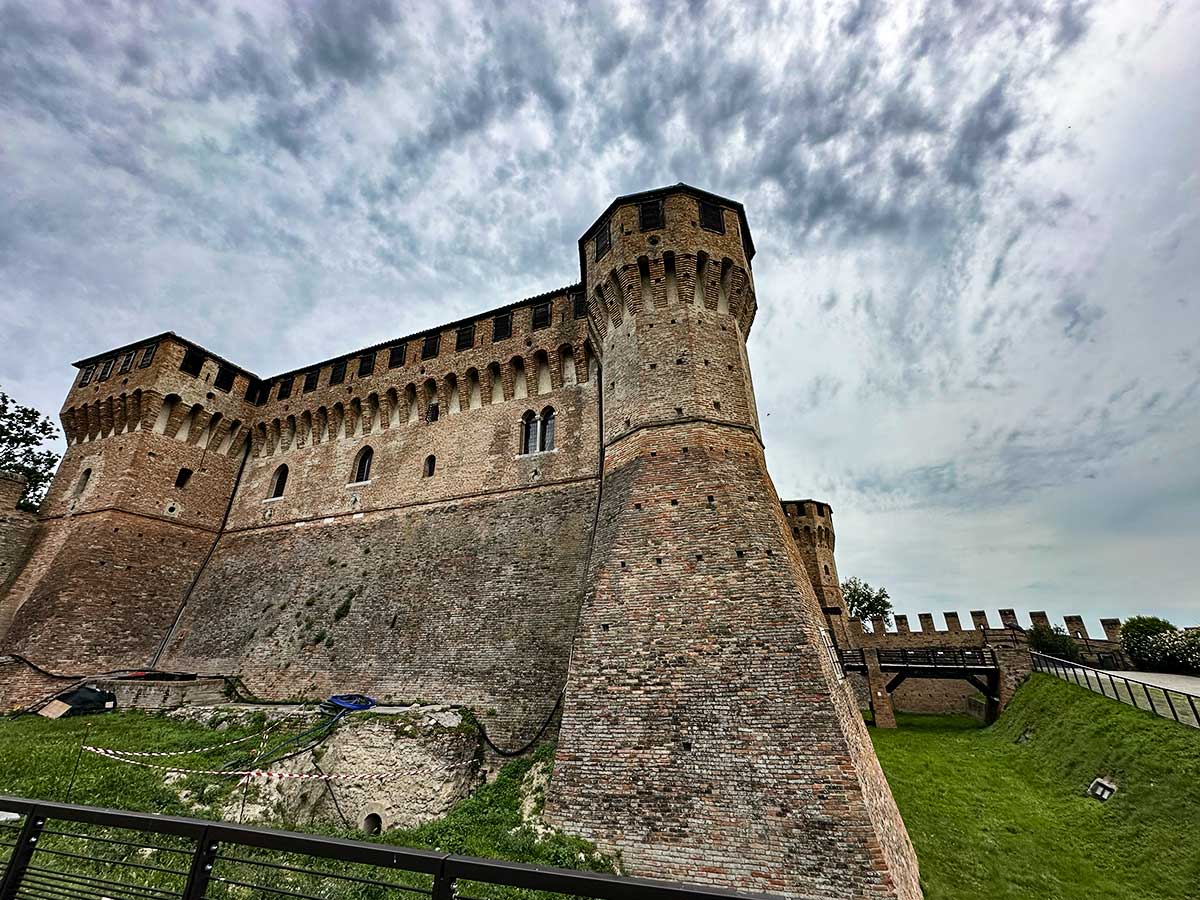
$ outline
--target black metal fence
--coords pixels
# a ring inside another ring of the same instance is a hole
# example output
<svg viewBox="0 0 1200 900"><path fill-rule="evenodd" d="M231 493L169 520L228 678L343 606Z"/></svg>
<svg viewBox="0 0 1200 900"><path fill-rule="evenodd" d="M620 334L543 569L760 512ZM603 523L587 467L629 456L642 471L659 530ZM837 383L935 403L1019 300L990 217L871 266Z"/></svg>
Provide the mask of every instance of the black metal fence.
<svg viewBox="0 0 1200 900"><path fill-rule="evenodd" d="M1031 651L1034 670L1053 675L1127 704L1192 727L1200 727L1200 693L1165 687L1137 679Z"/></svg>
<svg viewBox="0 0 1200 900"><path fill-rule="evenodd" d="M949 648L932 648L928 649L878 649L877 655L881 667L971 669L995 669L997 665L994 653L991 649Z"/></svg>
<svg viewBox="0 0 1200 900"><path fill-rule="evenodd" d="M521 864L194 819L129 812L0 796L0 810L9 815L0 824L1 900L238 900L288 897L309 900L373 900L425 897L435 900L559 896L645 900L725 900L766 897L715 888Z"/></svg>

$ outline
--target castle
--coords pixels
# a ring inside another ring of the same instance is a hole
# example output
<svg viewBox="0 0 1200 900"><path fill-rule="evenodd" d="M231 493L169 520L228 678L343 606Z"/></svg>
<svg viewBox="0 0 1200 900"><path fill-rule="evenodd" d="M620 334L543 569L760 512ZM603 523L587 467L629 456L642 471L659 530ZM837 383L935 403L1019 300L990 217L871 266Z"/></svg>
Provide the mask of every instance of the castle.
<svg viewBox="0 0 1200 900"><path fill-rule="evenodd" d="M579 240L580 282L423 332L264 379L170 332L83 359L60 416L69 445L37 520L8 521L0 591L0 650L25 664L0 669L0 697L10 706L55 688L48 673L94 673L138 669L231 676L263 699L314 698L351 689L396 702L430 698L476 709L495 742L519 747L554 720L559 742L546 814L553 823L621 854L631 873L809 897L920 897L915 857L834 646L848 634L836 572L831 511L823 501L780 501L767 470L745 346L757 309L751 266L755 248L741 204L682 184L615 199Z"/></svg>

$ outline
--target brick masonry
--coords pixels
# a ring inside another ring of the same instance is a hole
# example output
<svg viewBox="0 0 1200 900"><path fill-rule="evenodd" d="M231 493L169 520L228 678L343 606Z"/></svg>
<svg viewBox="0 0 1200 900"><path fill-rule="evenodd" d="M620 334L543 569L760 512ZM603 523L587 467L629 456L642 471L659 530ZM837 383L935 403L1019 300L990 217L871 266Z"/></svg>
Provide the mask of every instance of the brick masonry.
<svg viewBox="0 0 1200 900"><path fill-rule="evenodd" d="M848 634L834 562L831 510L817 500L780 502L766 469L745 344L757 310L751 271L753 245L741 205L680 186L616 200L580 242L582 283L265 380L169 332L86 360L60 414L69 445L37 524L29 558L0 601L2 646L49 668L90 672L147 666L239 677L248 689L273 700L359 689L389 701L449 703L473 708L495 739L516 744L532 737L566 689L548 816L622 855L631 872L809 897L919 897L915 857L850 690L831 656L827 623ZM525 421L555 421L553 449L521 453ZM26 666L5 666L0 681L9 703L35 689Z"/></svg>

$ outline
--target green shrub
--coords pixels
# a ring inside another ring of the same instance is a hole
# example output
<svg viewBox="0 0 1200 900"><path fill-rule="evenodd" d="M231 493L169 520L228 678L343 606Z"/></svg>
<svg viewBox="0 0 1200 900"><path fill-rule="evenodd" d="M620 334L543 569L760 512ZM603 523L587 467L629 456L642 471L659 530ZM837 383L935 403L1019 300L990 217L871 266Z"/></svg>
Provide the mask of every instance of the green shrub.
<svg viewBox="0 0 1200 900"><path fill-rule="evenodd" d="M1140 669L1147 670L1188 674L1200 674L1200 630L1182 631L1164 619L1150 616L1138 616L1130 619L1121 626L1121 641L1123 650Z"/></svg>
<svg viewBox="0 0 1200 900"><path fill-rule="evenodd" d="M1081 657L1080 649L1074 639L1060 626L1051 626L1039 623L1033 626L1028 632L1028 642L1030 649L1061 659L1072 661L1079 661Z"/></svg>

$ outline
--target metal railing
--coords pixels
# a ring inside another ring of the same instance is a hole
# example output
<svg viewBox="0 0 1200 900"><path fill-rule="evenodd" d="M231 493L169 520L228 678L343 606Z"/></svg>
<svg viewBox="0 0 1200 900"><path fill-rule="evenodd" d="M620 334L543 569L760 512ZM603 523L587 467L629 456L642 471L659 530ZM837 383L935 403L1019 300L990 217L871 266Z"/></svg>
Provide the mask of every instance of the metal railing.
<svg viewBox="0 0 1200 900"><path fill-rule="evenodd" d="M1169 688L1054 657L1030 650L1034 670L1053 675L1121 702L1192 727L1200 727L1200 694Z"/></svg>
<svg viewBox="0 0 1200 900"><path fill-rule="evenodd" d="M537 892L593 898L628 898L632 900L727 900L768 897L709 887L537 866L187 818L129 812L0 796L0 810L14 815L0 823L1 900L240 900L250 897L314 900L375 900L422 897L439 900L537 896Z"/></svg>
<svg viewBox="0 0 1200 900"><path fill-rule="evenodd" d="M967 669L996 668L997 664L994 653L989 649L949 648L914 649L881 649L876 650L880 667Z"/></svg>

